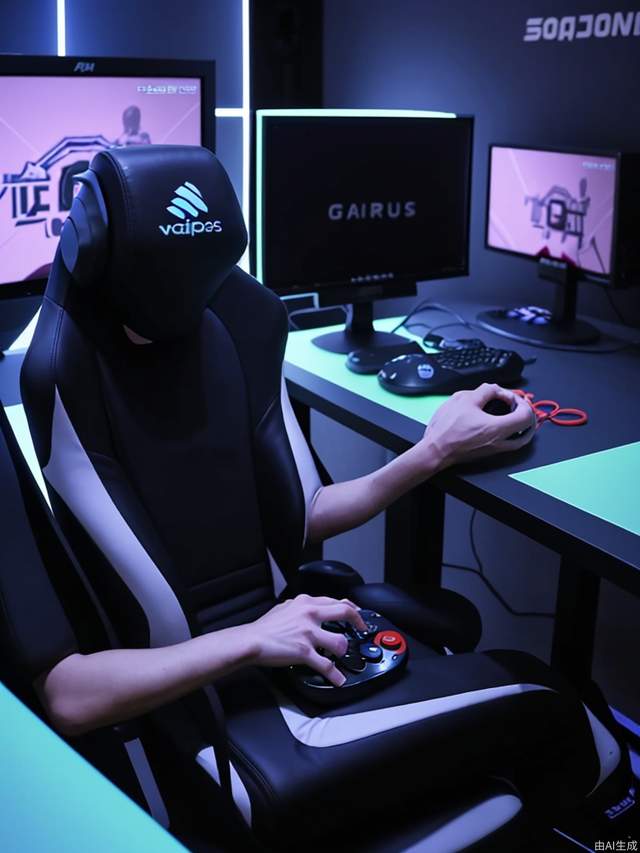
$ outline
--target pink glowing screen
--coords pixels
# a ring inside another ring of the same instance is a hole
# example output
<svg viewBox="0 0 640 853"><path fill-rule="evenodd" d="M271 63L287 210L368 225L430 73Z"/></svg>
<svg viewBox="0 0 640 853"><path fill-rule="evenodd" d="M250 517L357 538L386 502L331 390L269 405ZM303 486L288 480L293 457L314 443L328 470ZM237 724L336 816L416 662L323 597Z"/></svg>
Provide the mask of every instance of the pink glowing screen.
<svg viewBox="0 0 640 853"><path fill-rule="evenodd" d="M102 77L86 78L22 76L4 76L0 88L0 284L47 276L61 229L68 213L74 193L73 175L86 169L95 153L115 146L156 143L201 145L201 83L200 79Z"/></svg>
<svg viewBox="0 0 640 853"><path fill-rule="evenodd" d="M487 244L491 247L537 258L543 256L565 261L591 273L608 275L611 271L616 182L616 158L568 153L494 146L491 150L491 161L487 231Z"/></svg>

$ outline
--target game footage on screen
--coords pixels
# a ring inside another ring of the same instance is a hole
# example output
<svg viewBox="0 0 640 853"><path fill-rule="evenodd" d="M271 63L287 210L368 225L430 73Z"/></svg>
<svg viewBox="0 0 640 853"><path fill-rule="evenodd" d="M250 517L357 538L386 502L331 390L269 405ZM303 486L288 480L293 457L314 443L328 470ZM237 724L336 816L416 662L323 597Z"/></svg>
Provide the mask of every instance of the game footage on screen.
<svg viewBox="0 0 640 853"><path fill-rule="evenodd" d="M610 274L616 175L616 159L608 157L496 146L492 148L488 226L488 246L534 257L545 256L564 261L595 274Z"/></svg>
<svg viewBox="0 0 640 853"><path fill-rule="evenodd" d="M161 79L34 77L5 77L0 99L0 282L13 282L46 276L77 185L73 177L86 170L95 153L116 146L158 143L173 144L200 144L201 128L200 80L195 79Z"/></svg>

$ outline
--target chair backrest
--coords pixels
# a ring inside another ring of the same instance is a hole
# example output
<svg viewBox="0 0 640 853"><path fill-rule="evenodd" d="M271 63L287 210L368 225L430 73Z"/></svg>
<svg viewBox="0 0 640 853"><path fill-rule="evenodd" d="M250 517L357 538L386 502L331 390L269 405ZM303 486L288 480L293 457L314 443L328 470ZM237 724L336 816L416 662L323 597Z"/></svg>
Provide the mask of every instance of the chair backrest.
<svg viewBox="0 0 640 853"><path fill-rule="evenodd" d="M308 503L320 483L311 455L293 415L281 376L287 329L287 316L278 298L235 265L247 242L240 209L226 174L213 154L197 147L144 146L100 152L93 161L73 204L49 278L41 315L22 370L22 394L32 436L56 516L124 644L161 646L258 616L274 603L274 582L297 567L304 541Z"/></svg>

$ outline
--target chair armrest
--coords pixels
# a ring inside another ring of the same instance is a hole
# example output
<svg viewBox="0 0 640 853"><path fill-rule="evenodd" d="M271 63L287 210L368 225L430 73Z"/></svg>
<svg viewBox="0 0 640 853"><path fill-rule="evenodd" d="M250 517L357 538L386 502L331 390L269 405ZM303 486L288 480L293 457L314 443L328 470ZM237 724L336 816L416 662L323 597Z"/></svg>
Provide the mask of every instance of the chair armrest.
<svg viewBox="0 0 640 853"><path fill-rule="evenodd" d="M352 588L364 584L363 579L359 573L347 564L339 561L325 560L318 560L301 565L290 586L290 592L294 595L302 593L315 596L328 596L339 599L349 597L349 592Z"/></svg>
<svg viewBox="0 0 640 853"><path fill-rule="evenodd" d="M450 590L440 588L429 591L428 599L420 600L388 583L368 583L351 590L350 598L362 608L379 612L401 629L425 644L441 649L445 647L454 652L465 652L473 650L478 643L482 632L481 619L476 607L466 598Z"/></svg>

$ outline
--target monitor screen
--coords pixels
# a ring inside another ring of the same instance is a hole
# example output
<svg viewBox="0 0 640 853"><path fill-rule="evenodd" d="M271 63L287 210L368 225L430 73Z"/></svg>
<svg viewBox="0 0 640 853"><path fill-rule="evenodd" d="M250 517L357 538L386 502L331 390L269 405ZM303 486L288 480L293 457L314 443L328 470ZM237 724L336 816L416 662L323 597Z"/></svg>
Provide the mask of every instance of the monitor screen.
<svg viewBox="0 0 640 853"><path fill-rule="evenodd" d="M85 170L95 153L115 146L158 143L203 145L202 108L202 79L198 77L46 75L3 75L0 79L0 294L2 284L46 278L58 241L61 229L72 203L75 175Z"/></svg>
<svg viewBox="0 0 640 853"><path fill-rule="evenodd" d="M586 272L606 276L611 273L618 161L616 157L514 147L492 146L490 150L490 167L486 242L488 247L534 258L546 257L566 262Z"/></svg>
<svg viewBox="0 0 640 853"><path fill-rule="evenodd" d="M263 118L258 114L257 274L262 281L278 292L348 286L356 299L359 286L384 285L386 295L392 295L394 283L467 274L470 177L473 120L469 118L443 118L381 111L381 115L353 114L332 115L330 110L309 115L267 113Z"/></svg>

